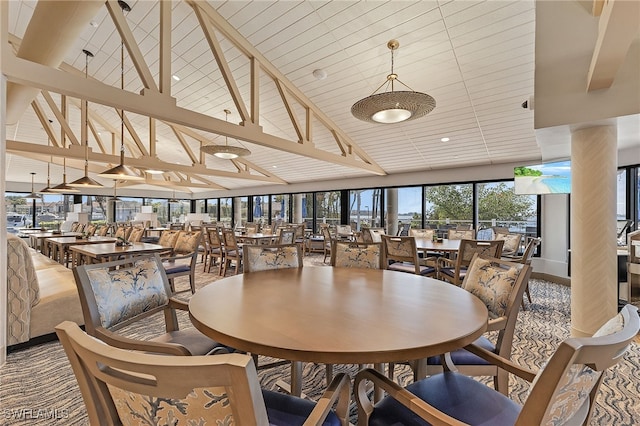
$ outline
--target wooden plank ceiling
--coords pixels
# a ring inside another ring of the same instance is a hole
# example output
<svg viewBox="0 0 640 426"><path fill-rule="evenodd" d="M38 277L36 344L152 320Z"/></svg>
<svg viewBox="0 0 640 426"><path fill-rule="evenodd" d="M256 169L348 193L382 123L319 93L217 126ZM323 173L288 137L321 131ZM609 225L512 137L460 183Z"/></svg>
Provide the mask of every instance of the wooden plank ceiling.
<svg viewBox="0 0 640 426"><path fill-rule="evenodd" d="M90 175L105 169L119 151L121 126L118 108L124 108L127 164L140 165L153 156L177 171L153 177L139 188L174 187L191 193L267 185L291 183L366 176L541 159L533 128L533 112L519 106L533 94L535 1L285 1L248 1L170 2L170 37L162 33L160 2L128 0L131 11L114 20L105 5L85 27L71 44L59 69L79 79L85 77L85 48L93 53L87 71L90 81L120 89L120 34L130 30L133 46L125 51L124 72L125 90L133 96L101 95L89 85L89 145L91 153ZM83 150L78 145L68 152L42 149L49 145L46 120L50 120L51 145L61 144L62 96L51 89L41 91L16 122L7 125L7 181L30 182L30 171L39 171L35 182L46 183L46 162L52 161L52 181L62 175L62 155L68 156L67 182L83 176ZM435 97L438 107L424 118L392 125L370 124L355 119L350 112L351 104L373 92L390 72L390 53L385 44L392 38L401 42L395 57L395 73L413 89ZM164 95L174 97L177 108L198 114L173 122L158 109L154 120L132 107L142 90L151 91L163 86ZM10 1L8 5L9 40L17 52L37 3L32 1ZM225 134L229 144L247 147L252 154L234 162L199 153L201 143L225 144ZM70 95L73 80L69 80L67 127L67 143L81 141L81 100ZM170 80L162 66L161 41L170 39ZM214 118L199 126L188 126L200 115ZM230 28L214 25L217 13ZM325 79L314 77L313 70L324 70ZM225 109L232 110L226 126ZM97 179L109 187L112 182Z"/></svg>

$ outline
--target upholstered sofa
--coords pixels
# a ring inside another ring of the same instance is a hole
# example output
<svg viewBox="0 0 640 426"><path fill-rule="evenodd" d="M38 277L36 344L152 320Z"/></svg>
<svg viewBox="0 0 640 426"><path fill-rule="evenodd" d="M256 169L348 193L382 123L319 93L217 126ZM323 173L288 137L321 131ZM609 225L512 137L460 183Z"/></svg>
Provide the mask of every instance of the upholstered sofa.
<svg viewBox="0 0 640 426"><path fill-rule="evenodd" d="M54 332L54 326L65 320L70 320L82 325L84 321L75 281L71 270L36 251L29 247L24 240L10 234L7 237L7 288L8 292L7 327L7 345L11 346L26 342L36 337L47 335Z"/></svg>

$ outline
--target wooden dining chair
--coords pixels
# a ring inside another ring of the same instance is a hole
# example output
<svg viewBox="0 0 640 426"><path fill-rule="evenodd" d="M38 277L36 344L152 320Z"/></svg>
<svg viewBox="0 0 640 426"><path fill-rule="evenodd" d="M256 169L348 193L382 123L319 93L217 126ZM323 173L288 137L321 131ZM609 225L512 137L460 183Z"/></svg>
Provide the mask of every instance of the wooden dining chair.
<svg viewBox="0 0 640 426"><path fill-rule="evenodd" d="M381 235L382 242L383 266L386 269L402 272L413 273L418 275L434 277L436 274L436 268L423 264L419 258L415 238L411 236L399 237L397 236Z"/></svg>
<svg viewBox="0 0 640 426"><path fill-rule="evenodd" d="M502 256L517 256L520 249L521 244L522 240L522 234L514 233L497 233L494 239L499 240L504 240Z"/></svg>
<svg viewBox="0 0 640 426"><path fill-rule="evenodd" d="M249 356L240 354L182 357L151 354L120 349L91 338L74 323L66 321L56 326L56 331L75 374L91 425L177 424L202 425L206 424L227 425L285 425L304 424L345 426L349 424L350 379L346 374L339 374L316 402L276 392L261 389L255 366Z"/></svg>
<svg viewBox="0 0 640 426"><path fill-rule="evenodd" d="M140 242L145 232L145 228L139 227L132 227L132 229L129 236L128 241L133 242Z"/></svg>
<svg viewBox="0 0 640 426"><path fill-rule="evenodd" d="M328 226L321 226L321 232L324 239L323 251L324 257L323 262L326 263L327 257L331 256L332 244L332 243L334 239L333 235L332 235Z"/></svg>
<svg viewBox="0 0 640 426"><path fill-rule="evenodd" d="M482 300L487 307L489 314L487 332L473 343L505 359L510 359L514 334L520 305L531 274L532 269L530 265L505 261L500 259L481 256L476 253L471 260L469 268L461 287ZM507 396L509 389L509 373L464 349L460 349L445 355L461 373L471 376L493 376L494 388ZM443 372L443 365L441 355L427 358L426 375L432 375ZM423 378L414 375L414 379L418 380Z"/></svg>
<svg viewBox="0 0 640 426"><path fill-rule="evenodd" d="M175 279L182 276L189 276L189 281L190 289L193 294L196 290L195 283L195 272L198 254L202 238L202 231L179 231L170 256L163 256L162 260L171 288L175 293Z"/></svg>
<svg viewBox="0 0 640 426"><path fill-rule="evenodd" d="M200 355L219 352L229 352L228 348L209 338L194 328L179 329L176 309L188 311L187 303L175 298L171 289L159 255L153 255L96 264L87 264L75 267L73 271L78 291L87 333L111 345L124 349L176 355ZM150 340L138 340L122 333L122 328L163 312L165 332Z"/></svg>
<svg viewBox="0 0 640 426"><path fill-rule="evenodd" d="M471 239L475 239L476 235L475 230L471 229L457 229L451 228L447 230L447 238L451 240Z"/></svg>
<svg viewBox="0 0 640 426"><path fill-rule="evenodd" d="M527 244L524 251L522 255L516 255L502 254L502 257L506 259L511 261L525 264L530 265L533 257L536 251L538 246L541 244L542 240L540 237L527 237ZM525 289L525 290L529 303L532 303L532 300L528 284ZM523 309L526 309L523 298L521 305L522 305Z"/></svg>
<svg viewBox="0 0 640 426"><path fill-rule="evenodd" d="M303 268L302 252L302 248L299 244L293 243L287 244L276 244L266 245L262 244L254 245L246 244L242 246L243 254L243 272L248 273L267 270L294 268Z"/></svg>
<svg viewBox="0 0 640 426"><path fill-rule="evenodd" d="M243 254L242 247L238 243L233 229L229 228L224 228L222 231L224 258L222 264L222 268L221 275L225 277L227 270L231 265L231 261L235 263L235 274L239 273Z"/></svg>
<svg viewBox="0 0 640 426"><path fill-rule="evenodd" d="M462 239L455 259L451 259L443 257L437 259L438 278L452 283L456 285L460 286L466 274L469 265L473 257L476 253L486 257L501 258L502 249L504 242L503 240L472 240Z"/></svg>
<svg viewBox="0 0 640 426"><path fill-rule="evenodd" d="M383 265L383 256L381 250L381 243L368 243L344 241L332 240L331 257L331 266L338 267L376 269L382 269Z"/></svg>
<svg viewBox="0 0 640 426"><path fill-rule="evenodd" d="M358 373L355 380L354 391L358 408L358 426L390 424L407 425L429 424L448 425L477 424L490 425L529 425L576 424L587 425L593 412L599 388L603 381L603 373L621 360L640 329L640 321L636 307L627 304L620 313L602 326L592 337L570 338L563 341L538 373L517 365L508 360L473 344L465 349L532 384L523 406L492 388L472 378L452 370L417 381L404 388L375 370L367 369ZM368 398L367 387L369 380L381 388L389 395L375 405Z"/></svg>
<svg viewBox="0 0 640 426"><path fill-rule="evenodd" d="M218 275L221 274L222 265L224 253L223 246L219 230L218 230L217 226L210 226L206 228L206 250L205 257L203 262L204 266L203 273L205 270L209 273L211 268L217 260L218 264Z"/></svg>

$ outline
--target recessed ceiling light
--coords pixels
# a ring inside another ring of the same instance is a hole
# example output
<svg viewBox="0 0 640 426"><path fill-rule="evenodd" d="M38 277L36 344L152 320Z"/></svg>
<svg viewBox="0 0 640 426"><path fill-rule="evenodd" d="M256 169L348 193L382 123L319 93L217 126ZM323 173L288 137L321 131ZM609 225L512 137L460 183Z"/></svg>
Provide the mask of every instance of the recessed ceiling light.
<svg viewBox="0 0 640 426"><path fill-rule="evenodd" d="M274 169L278 167L275 165L273 165L272 168L274 168Z"/></svg>
<svg viewBox="0 0 640 426"><path fill-rule="evenodd" d="M146 169L146 172L150 174L155 175L163 174L165 172L162 170L150 169Z"/></svg>
<svg viewBox="0 0 640 426"><path fill-rule="evenodd" d="M92 20L91 22L90 20L90 26L94 28L97 28L99 26L97 22Z"/></svg>
<svg viewBox="0 0 640 426"><path fill-rule="evenodd" d="M317 69L312 72L313 76L318 80L322 80L326 79L327 75L327 71L321 69Z"/></svg>
<svg viewBox="0 0 640 426"><path fill-rule="evenodd" d="M176 75L172 75L173 80L178 81L180 81L180 77Z"/></svg>
<svg viewBox="0 0 640 426"><path fill-rule="evenodd" d="M442 139L441 137L441 142L447 142L451 139L447 137L443 137Z"/></svg>

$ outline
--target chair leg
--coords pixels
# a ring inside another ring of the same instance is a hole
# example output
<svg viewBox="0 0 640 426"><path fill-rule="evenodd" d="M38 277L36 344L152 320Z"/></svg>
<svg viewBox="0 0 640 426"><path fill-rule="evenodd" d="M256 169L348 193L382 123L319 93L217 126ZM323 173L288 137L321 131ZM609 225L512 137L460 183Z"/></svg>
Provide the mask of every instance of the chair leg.
<svg viewBox="0 0 640 426"><path fill-rule="evenodd" d="M193 273L189 275L189 278L190 286L192 294L195 294L196 289L195 286L195 277ZM192 272L194 272L193 270Z"/></svg>
<svg viewBox="0 0 640 426"><path fill-rule="evenodd" d="M170 285L171 291L174 292L175 292L174 278L173 280L173 278L169 278L168 280Z"/></svg>
<svg viewBox="0 0 640 426"><path fill-rule="evenodd" d="M333 379L333 365L331 364L326 364L326 382L328 387L329 385Z"/></svg>

